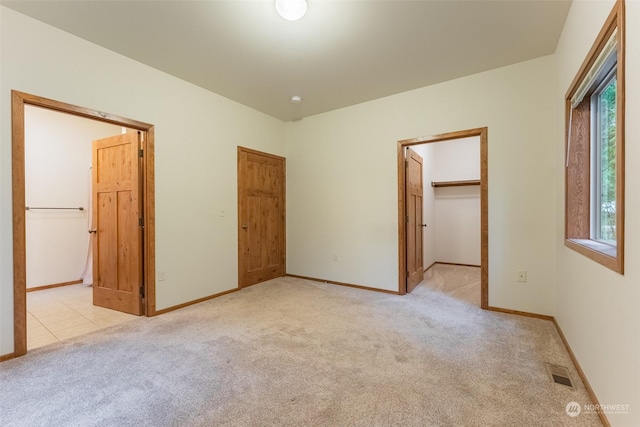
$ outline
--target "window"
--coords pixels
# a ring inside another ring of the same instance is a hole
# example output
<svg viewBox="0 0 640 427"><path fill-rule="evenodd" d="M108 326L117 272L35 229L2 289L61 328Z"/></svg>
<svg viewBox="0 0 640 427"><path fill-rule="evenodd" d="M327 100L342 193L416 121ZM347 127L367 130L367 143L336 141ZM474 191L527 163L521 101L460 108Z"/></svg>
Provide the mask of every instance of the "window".
<svg viewBox="0 0 640 427"><path fill-rule="evenodd" d="M592 239L614 246L616 245L616 151L616 80L614 68L591 97L592 107L592 122L595 126L592 131L593 149L593 164L592 169L594 177L592 188L593 206L593 222Z"/></svg>
<svg viewBox="0 0 640 427"><path fill-rule="evenodd" d="M566 124L565 222L565 245L597 262L622 274L623 270L624 234L624 1L620 0L615 6L568 91L566 98L567 117Z"/></svg>

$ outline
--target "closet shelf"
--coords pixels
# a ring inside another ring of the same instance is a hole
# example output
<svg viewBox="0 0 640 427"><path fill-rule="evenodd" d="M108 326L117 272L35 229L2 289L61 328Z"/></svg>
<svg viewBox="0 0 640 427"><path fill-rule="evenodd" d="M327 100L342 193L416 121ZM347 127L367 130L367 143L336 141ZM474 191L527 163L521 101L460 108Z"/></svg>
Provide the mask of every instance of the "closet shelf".
<svg viewBox="0 0 640 427"><path fill-rule="evenodd" d="M469 186L480 185L482 181L478 180L465 180L463 181L447 181L433 182L431 183L432 187L446 187L465 186Z"/></svg>

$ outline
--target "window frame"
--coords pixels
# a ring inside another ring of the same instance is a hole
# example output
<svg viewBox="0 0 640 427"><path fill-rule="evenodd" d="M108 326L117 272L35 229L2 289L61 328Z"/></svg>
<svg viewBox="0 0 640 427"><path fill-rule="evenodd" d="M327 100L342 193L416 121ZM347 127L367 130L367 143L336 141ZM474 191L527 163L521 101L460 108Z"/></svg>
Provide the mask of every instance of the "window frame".
<svg viewBox="0 0 640 427"><path fill-rule="evenodd" d="M618 0L613 8L568 90L565 97L565 214L564 240L565 246L614 271L624 275L624 187L625 85L625 0ZM578 105L572 108L572 99L584 81L588 81L588 75L599 56L604 50L610 38L616 32L616 133L616 245L609 242L595 239L594 230L594 197L592 183L594 162L592 154L592 111L591 96L600 86L604 79L592 83L590 90Z"/></svg>

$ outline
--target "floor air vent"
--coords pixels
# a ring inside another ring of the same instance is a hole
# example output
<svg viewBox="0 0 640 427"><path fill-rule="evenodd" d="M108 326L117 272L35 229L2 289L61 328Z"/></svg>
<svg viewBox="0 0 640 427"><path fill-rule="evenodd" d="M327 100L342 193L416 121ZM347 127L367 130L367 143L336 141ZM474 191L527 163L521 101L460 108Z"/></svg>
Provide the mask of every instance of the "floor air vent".
<svg viewBox="0 0 640 427"><path fill-rule="evenodd" d="M545 366L550 378L553 382L573 388L573 383L570 376L567 368L562 366L554 365L549 363L545 363Z"/></svg>

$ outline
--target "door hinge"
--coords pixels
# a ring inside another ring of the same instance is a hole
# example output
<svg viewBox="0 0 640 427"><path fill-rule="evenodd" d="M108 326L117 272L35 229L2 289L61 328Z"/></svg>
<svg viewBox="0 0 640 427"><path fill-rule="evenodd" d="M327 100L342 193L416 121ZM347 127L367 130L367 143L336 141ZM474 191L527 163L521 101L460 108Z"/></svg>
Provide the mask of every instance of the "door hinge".
<svg viewBox="0 0 640 427"><path fill-rule="evenodd" d="M405 161L405 168L409 168L408 167L409 162L407 161Z"/></svg>
<svg viewBox="0 0 640 427"><path fill-rule="evenodd" d="M143 149L139 149L139 157L142 158L143 156L144 151Z"/></svg>
<svg viewBox="0 0 640 427"><path fill-rule="evenodd" d="M144 220L141 216L139 219L139 225L140 227L144 227Z"/></svg>
<svg viewBox="0 0 640 427"><path fill-rule="evenodd" d="M144 289L144 285L140 285L140 294L141 298L144 298L145 296Z"/></svg>
<svg viewBox="0 0 640 427"><path fill-rule="evenodd" d="M405 223L408 223L409 222L409 218L408 214L405 218Z"/></svg>

